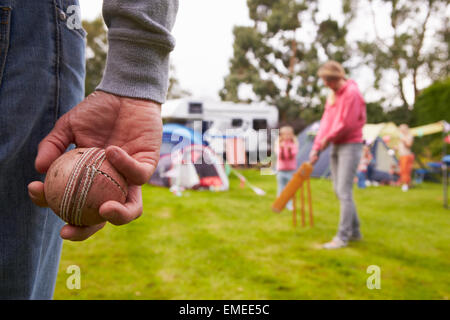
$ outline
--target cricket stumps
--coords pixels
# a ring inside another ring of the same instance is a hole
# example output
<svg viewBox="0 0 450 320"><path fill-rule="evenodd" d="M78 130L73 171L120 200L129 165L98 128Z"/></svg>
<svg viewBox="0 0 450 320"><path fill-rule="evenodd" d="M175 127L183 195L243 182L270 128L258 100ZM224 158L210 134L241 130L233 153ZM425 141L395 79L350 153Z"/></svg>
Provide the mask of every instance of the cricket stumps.
<svg viewBox="0 0 450 320"><path fill-rule="evenodd" d="M285 207L289 200L292 200L294 205L293 212L293 224L296 225L296 194L299 189L300 191L300 201L301 207L302 225L305 226L304 193L304 184L306 184L309 207L310 225L313 226L313 217L312 204L310 184L310 176L313 170L313 166L308 162L304 162L300 167L294 174L292 178L277 198L272 205L272 210L277 213L280 213Z"/></svg>

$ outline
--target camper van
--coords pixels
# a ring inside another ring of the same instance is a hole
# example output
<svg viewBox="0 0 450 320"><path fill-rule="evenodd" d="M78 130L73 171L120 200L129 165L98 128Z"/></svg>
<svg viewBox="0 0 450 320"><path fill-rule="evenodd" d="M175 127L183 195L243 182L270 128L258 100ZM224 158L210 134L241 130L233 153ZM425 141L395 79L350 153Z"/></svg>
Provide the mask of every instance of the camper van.
<svg viewBox="0 0 450 320"><path fill-rule="evenodd" d="M270 154L270 130L277 127L278 123L278 108L262 103L251 103L253 104L227 102L204 99L184 98L182 99L170 100L165 103L162 108L162 118L165 123L177 123L182 124L194 130L203 134L203 139L207 141L210 147L218 154L224 154L226 148L225 141L231 138L239 138L245 141L245 149L247 153Z"/></svg>

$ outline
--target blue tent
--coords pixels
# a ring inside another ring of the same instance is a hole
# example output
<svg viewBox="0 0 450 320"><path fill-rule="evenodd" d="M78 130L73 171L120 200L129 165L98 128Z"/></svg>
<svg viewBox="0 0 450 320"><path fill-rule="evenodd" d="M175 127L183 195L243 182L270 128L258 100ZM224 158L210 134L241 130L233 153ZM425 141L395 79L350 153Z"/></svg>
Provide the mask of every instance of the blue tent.
<svg viewBox="0 0 450 320"><path fill-rule="evenodd" d="M395 178L391 173L392 168L398 165L398 162L394 155L390 154L388 147L380 137L377 137L371 145L371 151L373 158L371 166L370 180L374 181L383 182L394 180ZM312 148L314 140L319 128L320 121L318 121L305 128L298 136L299 148L299 152L297 156L297 160L298 166L307 161L309 161L309 154ZM312 177L328 177L331 175L330 164L330 158L331 146L324 150L320 155L318 160L314 166Z"/></svg>
<svg viewBox="0 0 450 320"><path fill-rule="evenodd" d="M371 152L373 159L369 168L368 174L371 181L386 182L393 181L397 179L392 173L393 169L398 167L398 161L394 154L389 154L389 148L381 137L377 137L375 141L371 145Z"/></svg>
<svg viewBox="0 0 450 320"><path fill-rule="evenodd" d="M168 154L179 149L189 146L193 144L198 145L207 145L207 142L204 141L201 133L196 132L192 129L182 125L173 123L163 124L163 134L160 155Z"/></svg>
<svg viewBox="0 0 450 320"><path fill-rule="evenodd" d="M313 143L318 130L320 122L318 121L305 128L298 136L299 150L297 157L297 162L298 166L307 161L309 161L309 154L312 149ZM313 177L327 177L331 175L329 166L331 146L326 149L326 150L321 153L318 160L314 166L313 171L311 175Z"/></svg>

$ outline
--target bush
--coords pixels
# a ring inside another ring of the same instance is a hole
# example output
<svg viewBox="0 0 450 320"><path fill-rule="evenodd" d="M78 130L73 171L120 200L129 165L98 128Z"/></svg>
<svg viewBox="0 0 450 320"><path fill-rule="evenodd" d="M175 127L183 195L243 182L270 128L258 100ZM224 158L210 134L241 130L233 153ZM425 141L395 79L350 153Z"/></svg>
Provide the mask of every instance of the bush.
<svg viewBox="0 0 450 320"><path fill-rule="evenodd" d="M450 117L450 78L445 80L436 82L429 87L423 90L423 91L417 99L413 111L413 121L415 126L423 125L443 120L449 121Z"/></svg>
<svg viewBox="0 0 450 320"><path fill-rule="evenodd" d="M436 82L424 90L418 98L414 106L413 113L413 120L414 126L419 126L444 120L449 121L450 117L450 78L445 80ZM433 134L435 135L426 136L415 140L414 151L421 154L428 160L440 161L442 157L442 146L444 142L442 140L442 134Z"/></svg>

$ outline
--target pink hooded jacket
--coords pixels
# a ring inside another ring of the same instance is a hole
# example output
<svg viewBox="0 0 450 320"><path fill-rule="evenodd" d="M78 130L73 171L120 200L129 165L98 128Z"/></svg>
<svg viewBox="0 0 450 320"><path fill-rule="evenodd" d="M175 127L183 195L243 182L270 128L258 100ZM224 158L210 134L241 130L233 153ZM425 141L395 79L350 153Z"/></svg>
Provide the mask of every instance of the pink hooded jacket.
<svg viewBox="0 0 450 320"><path fill-rule="evenodd" d="M351 80L347 80L346 84L336 93L334 104L326 103L324 112L321 119L318 133L314 141L313 150L319 150L321 142L326 139L334 144L359 143L363 142L362 128L366 122L366 105L355 81Z"/></svg>
<svg viewBox="0 0 450 320"><path fill-rule="evenodd" d="M297 169L297 159L296 159L298 151L298 147L297 143L290 141L286 141L278 146L277 155L277 171L289 171Z"/></svg>

